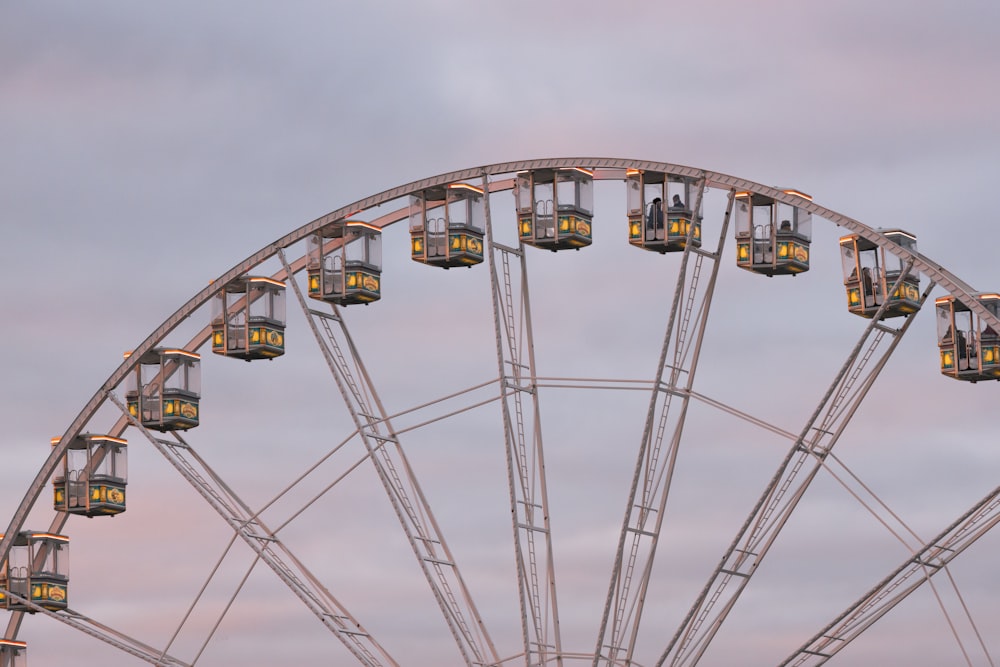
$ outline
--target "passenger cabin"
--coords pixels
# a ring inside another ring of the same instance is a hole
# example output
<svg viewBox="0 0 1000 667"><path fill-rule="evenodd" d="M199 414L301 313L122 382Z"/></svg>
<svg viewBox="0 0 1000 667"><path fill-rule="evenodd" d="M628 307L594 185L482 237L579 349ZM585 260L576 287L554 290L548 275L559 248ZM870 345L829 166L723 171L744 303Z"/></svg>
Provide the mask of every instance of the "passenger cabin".
<svg viewBox="0 0 1000 667"><path fill-rule="evenodd" d="M68 576L68 556L69 538L61 535L23 531L14 538L7 561L0 570L0 589L4 589L21 598L51 611L58 611L67 608ZM38 610L28 604L0 592L0 607L9 610L33 613Z"/></svg>
<svg viewBox="0 0 1000 667"><path fill-rule="evenodd" d="M895 255L891 251L857 234L840 237L841 258L849 312L867 318L872 318L883 304L888 294L888 304L883 312L882 318L890 318L908 315L917 311L920 307L919 272L909 272L889 295L890 288L901 278L905 265L905 260ZM881 232L884 237L902 248L916 252L916 237L902 230L887 230Z"/></svg>
<svg viewBox="0 0 1000 667"><path fill-rule="evenodd" d="M485 197L482 189L463 183L453 183L445 186L430 188L410 196L409 218L411 240L411 257L415 261L447 269L456 266L471 266L483 262L483 241L485 222Z"/></svg>
<svg viewBox="0 0 1000 667"><path fill-rule="evenodd" d="M146 428L163 432L193 428L199 424L200 374L200 358L198 354L179 349L157 348L146 353L129 376L126 385L126 401L129 413Z"/></svg>
<svg viewBox="0 0 1000 667"><path fill-rule="evenodd" d="M257 359L270 359L284 354L285 308L285 283L270 278L245 276L230 283L217 293L212 302L212 351L217 354L249 361Z"/></svg>
<svg viewBox="0 0 1000 667"><path fill-rule="evenodd" d="M661 253L683 251L690 242L692 248L701 247L701 216L694 213L692 208L700 203L695 199L699 189L699 182L694 179L657 172L629 169L626 174L626 182L629 236L629 243L640 248Z"/></svg>
<svg viewBox="0 0 1000 667"><path fill-rule="evenodd" d="M0 639L0 667L27 667L26 648L26 643L18 641L6 639Z"/></svg>
<svg viewBox="0 0 1000 667"><path fill-rule="evenodd" d="M625 183L628 212L628 242L637 247L661 253L684 251L690 241L692 248L701 248L701 216L694 213L691 208L697 205L695 197L698 191L698 182L693 179L656 172L630 169L625 173Z"/></svg>
<svg viewBox="0 0 1000 667"><path fill-rule="evenodd" d="M966 305L949 295L936 299L935 304L941 373L955 379L972 382L1000 379L1000 337L994 328ZM996 318L1000 315L1000 293L977 294L977 301L985 310Z"/></svg>
<svg viewBox="0 0 1000 667"><path fill-rule="evenodd" d="M769 276L790 274L794 275L808 270L811 235L811 214L802 208L758 193L740 192L735 195L735 223L738 267ZM792 200L800 200L803 204L812 200L810 196L789 188L782 193Z"/></svg>
<svg viewBox="0 0 1000 667"><path fill-rule="evenodd" d="M54 510L91 517L105 515L113 515L126 511L125 489L127 482L127 440L106 435L83 434L76 437L68 446L60 466L53 478ZM61 439L53 437L51 445L56 446Z"/></svg>
<svg viewBox="0 0 1000 667"><path fill-rule="evenodd" d="M514 191L516 202L520 241L525 244L554 251L565 249L579 249L592 243L591 229L593 213L593 172L580 168L557 168L519 172L516 177Z"/></svg>
<svg viewBox="0 0 1000 667"><path fill-rule="evenodd" d="M340 305L367 304L380 299L381 271L381 229L362 221L341 220L328 224L309 238L307 265L308 295L312 298Z"/></svg>

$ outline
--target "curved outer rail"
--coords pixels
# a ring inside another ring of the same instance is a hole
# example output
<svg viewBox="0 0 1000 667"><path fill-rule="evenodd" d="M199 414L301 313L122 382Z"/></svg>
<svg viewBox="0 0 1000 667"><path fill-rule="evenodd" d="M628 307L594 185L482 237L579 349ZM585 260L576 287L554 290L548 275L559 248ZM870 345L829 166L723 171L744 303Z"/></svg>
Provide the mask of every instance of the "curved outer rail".
<svg viewBox="0 0 1000 667"><path fill-rule="evenodd" d="M774 187L721 173L670 163L622 158L575 157L571 158L546 158L499 163L444 173L389 189L334 210L288 233L254 253L225 272L196 294L156 328L108 378L89 400L52 449L15 512L0 542L0 563L5 561L15 537L71 442L81 431L115 388L132 372L142 356L153 348L194 312L203 306L225 285L331 222L345 219L354 214L432 187L450 183L512 174L532 169L582 167L593 169L595 180L623 180L627 169L658 171L673 175L704 179L707 187L752 191L800 208L861 236L903 260L912 259L914 270L924 274L967 306L991 327L1000 331L1000 319L984 308L975 297L976 290L933 260L919 253L909 251L888 239L878 231L854 219ZM381 227L407 218L405 208L376 221ZM491 192L510 189L513 181L507 180L502 183L492 182ZM207 329L194 342L198 348L208 337ZM304 267L304 259L292 264L294 272ZM57 517L53 526L65 520Z"/></svg>

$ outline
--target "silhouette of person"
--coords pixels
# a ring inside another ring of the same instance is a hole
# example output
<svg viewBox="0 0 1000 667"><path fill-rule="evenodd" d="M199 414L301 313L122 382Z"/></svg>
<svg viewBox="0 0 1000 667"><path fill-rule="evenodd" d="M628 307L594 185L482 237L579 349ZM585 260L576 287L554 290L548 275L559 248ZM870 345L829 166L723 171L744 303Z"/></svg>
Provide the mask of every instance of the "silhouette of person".
<svg viewBox="0 0 1000 667"><path fill-rule="evenodd" d="M647 229L663 229L663 220L662 199L658 197L653 199L652 203L650 204L647 216Z"/></svg>

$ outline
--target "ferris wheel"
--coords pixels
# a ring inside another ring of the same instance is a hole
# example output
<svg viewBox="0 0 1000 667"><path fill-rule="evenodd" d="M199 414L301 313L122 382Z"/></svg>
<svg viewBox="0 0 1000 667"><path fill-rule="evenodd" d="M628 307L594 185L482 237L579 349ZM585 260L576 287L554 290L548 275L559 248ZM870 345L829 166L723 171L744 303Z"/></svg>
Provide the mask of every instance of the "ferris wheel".
<svg viewBox="0 0 1000 667"><path fill-rule="evenodd" d="M824 482L879 529L878 572L810 617L811 630L773 631L773 647L745 664L819 665L834 657L913 592L948 586L950 562L1000 521L1000 488L979 490L974 502L929 533L915 530L833 451L836 444L866 435L851 426L872 404L882 375L930 364L935 382L1000 380L1000 294L979 292L918 251L916 236L905 229L875 229L816 203L804 192L675 164L612 158L557 158L495 164L428 177L343 206L282 236L215 278L131 350L52 446L0 541L0 604L10 615L0 647L0 667L21 667L31 646L29 626L82 637L154 665L257 663L294 658L357 665L659 665L734 664L719 647L762 577L794 576L768 564L808 553L810 486ZM967 606L935 603L930 613L947 626L968 625L975 640L954 649L972 665L989 647ZM806 342L832 327L840 331L836 357L810 354ZM901 345L922 311L933 312L935 338ZM777 603L798 616L795 594ZM833 571L837 563L810 562L817 572ZM175 578L168 592L143 593Z"/></svg>

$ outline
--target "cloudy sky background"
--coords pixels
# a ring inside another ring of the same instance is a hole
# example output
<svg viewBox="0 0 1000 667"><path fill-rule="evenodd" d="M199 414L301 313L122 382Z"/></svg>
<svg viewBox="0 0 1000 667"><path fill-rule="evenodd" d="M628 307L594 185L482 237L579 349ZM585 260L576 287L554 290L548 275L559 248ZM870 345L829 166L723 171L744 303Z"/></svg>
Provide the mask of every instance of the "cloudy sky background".
<svg viewBox="0 0 1000 667"><path fill-rule="evenodd" d="M447 171L508 160L570 156L626 157L690 165L808 192L821 204L875 227L902 227L918 235L920 250L980 290L1000 289L994 247L1000 90L996 3L841 2L574 3L378 3L298 2L251 8L238 2L145 4L100 1L7 4L0 11L0 185L6 346L0 418L7 427L0 477L0 516L12 513L46 454L48 438L60 434L129 350L209 281L265 244L318 216L384 189ZM937 532L996 485L995 385L951 382L937 373L932 317L922 313L836 452L924 538ZM865 325L844 308L834 225L815 221L813 270L793 281L753 276L724 263L698 389L797 432ZM228 540L221 522L134 432L128 512L112 520L72 519L72 606L151 643L166 639ZM652 374L678 260L627 248L620 186L599 187L594 246L579 253L529 255L540 369L553 374L648 379ZM821 475L708 654L706 664L771 664L787 655L907 555L829 475ZM253 504L261 504L348 433L348 420L302 320L290 305L289 355L270 364L205 359L203 425L190 436L196 447ZM543 393L565 644L590 652L647 397L643 393L587 395ZM439 272L406 260L405 230L386 233L384 301L348 315L389 411L490 378L496 369L486 270ZM287 541L404 665L454 665L457 660L374 475L365 467L290 527ZM694 407L677 483L643 645L651 655L673 629L788 446L742 424ZM503 655L518 649L498 408L493 406L414 435L408 450ZM200 664L247 664L279 659L351 664L341 646L259 566ZM921 590L838 657L844 664L965 664L930 590ZM992 654L1000 650L995 563L1000 537L990 535L956 560L952 572ZM24 624L32 665L117 663L121 655L44 617ZM250 561L240 549L213 592L223 604ZM357 446L311 482L313 492L358 456ZM178 656L192 656L205 630L196 624L179 642ZM48 526L47 490L30 527Z"/></svg>

